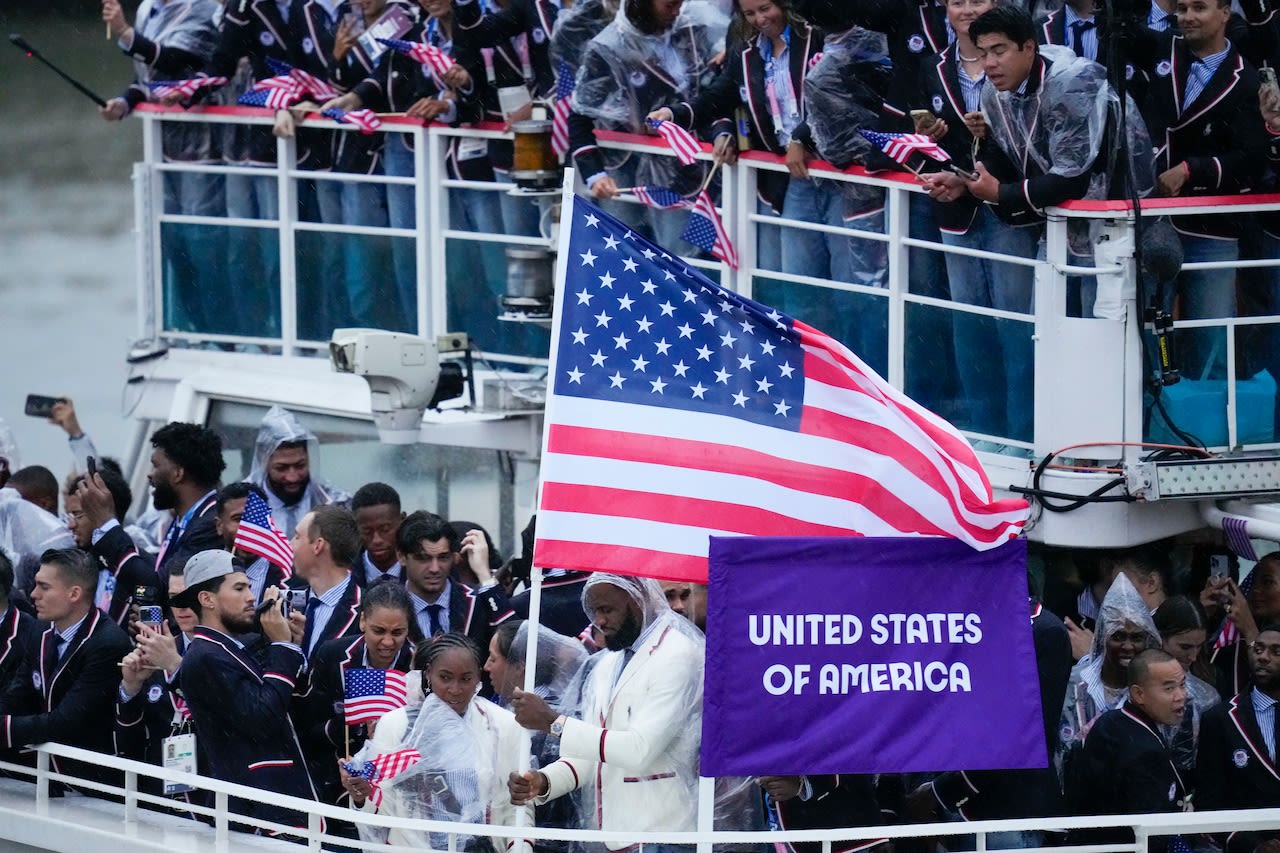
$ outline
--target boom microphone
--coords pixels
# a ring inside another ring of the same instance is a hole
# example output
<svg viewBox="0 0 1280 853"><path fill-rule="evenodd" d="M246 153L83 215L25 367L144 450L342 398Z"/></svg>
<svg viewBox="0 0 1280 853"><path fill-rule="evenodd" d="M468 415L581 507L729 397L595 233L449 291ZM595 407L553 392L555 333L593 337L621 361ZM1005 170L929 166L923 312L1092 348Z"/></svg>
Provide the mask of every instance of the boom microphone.
<svg viewBox="0 0 1280 853"><path fill-rule="evenodd" d="M91 90L50 62L23 37L19 34L14 33L9 35L9 41L28 55L46 66L57 74L68 83L91 100L100 107L106 107L106 101Z"/></svg>

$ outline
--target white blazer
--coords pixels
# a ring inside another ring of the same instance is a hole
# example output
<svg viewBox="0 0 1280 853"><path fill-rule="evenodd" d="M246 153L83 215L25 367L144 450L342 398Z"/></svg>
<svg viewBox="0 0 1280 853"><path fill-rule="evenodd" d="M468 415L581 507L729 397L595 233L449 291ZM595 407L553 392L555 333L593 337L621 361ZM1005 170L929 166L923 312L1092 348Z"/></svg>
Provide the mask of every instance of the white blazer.
<svg viewBox="0 0 1280 853"><path fill-rule="evenodd" d="M701 731L703 672L703 649L669 620L665 613L620 675L617 670L625 664L624 652L608 652L589 675L583 719L567 719L561 740L561 758L544 769L550 788L540 803L585 786L595 786L596 826L607 831L691 831L696 829L698 759ZM611 842L611 850L627 846L626 842Z"/></svg>

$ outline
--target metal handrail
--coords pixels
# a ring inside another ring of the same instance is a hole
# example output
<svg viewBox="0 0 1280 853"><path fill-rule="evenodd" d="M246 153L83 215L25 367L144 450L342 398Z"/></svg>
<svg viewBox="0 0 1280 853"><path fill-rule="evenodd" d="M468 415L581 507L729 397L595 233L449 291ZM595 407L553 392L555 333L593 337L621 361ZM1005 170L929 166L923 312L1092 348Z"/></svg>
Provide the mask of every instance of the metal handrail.
<svg viewBox="0 0 1280 853"><path fill-rule="evenodd" d="M1144 852L1146 839L1152 836L1280 830L1280 808L1162 814L1086 816L859 827L816 830L626 832L509 826L399 818L272 793L271 804L311 816L311 826L305 830L231 814L228 808L229 798L261 801L263 790L56 743L35 745L37 769L0 761L0 770L35 777L35 804L37 813L48 813L50 781L63 781L123 797L121 832L136 835L136 826L125 830L126 821L143 821L145 813L135 809L138 802L170 806L175 810L207 814L215 819L215 833L224 838L228 824L237 822L306 837L313 850L331 837L319 831L319 819L331 819L389 829L410 829L452 836L483 836L506 839L556 840L603 843L656 843L689 845L817 842L829 853L830 845L839 841L957 836L1031 830L1054 832L1080 829L1127 828L1135 832L1135 844L1081 845L1061 849L1095 853ZM139 777L188 785L213 793L217 804L210 809L139 792L136 784ZM50 769L50 757L73 759L121 771L127 776L123 788L89 783Z"/></svg>

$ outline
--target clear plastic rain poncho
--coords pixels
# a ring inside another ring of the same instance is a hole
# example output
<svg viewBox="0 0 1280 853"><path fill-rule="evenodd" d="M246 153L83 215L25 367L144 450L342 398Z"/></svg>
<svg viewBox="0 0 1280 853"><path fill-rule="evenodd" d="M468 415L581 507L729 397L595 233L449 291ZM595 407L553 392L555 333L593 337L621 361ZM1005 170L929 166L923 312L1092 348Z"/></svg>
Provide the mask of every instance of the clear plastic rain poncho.
<svg viewBox="0 0 1280 853"><path fill-rule="evenodd" d="M534 692L556 707L567 694L567 690L588 656L580 642L556 632L544 625L538 625L536 654L537 658L534 676ZM518 629L507 654L507 665L513 668L514 683L523 688L525 667L529 638L529 624L526 620Z"/></svg>
<svg viewBox="0 0 1280 853"><path fill-rule="evenodd" d="M1058 764L1061 772L1064 753L1081 746L1095 720L1105 712L1120 707L1127 697L1127 689L1122 689L1110 699L1102 680L1102 671L1108 639L1121 631L1141 631L1147 635L1146 648L1162 648L1162 640L1146 604L1125 573L1118 573L1100 606L1091 652L1076 663L1070 675L1059 731Z"/></svg>
<svg viewBox="0 0 1280 853"><path fill-rule="evenodd" d="M221 3L216 0L170 0L162 5L157 2L142 2L135 18L135 31L157 45L186 52L204 64L211 58L219 40L218 20L221 15ZM213 135L208 124L173 122L163 126L163 150L167 160L187 162L212 162L218 160L218 152L211 142ZM167 78L140 58L135 57L133 62L136 79L141 84ZM193 64L187 76L194 76L201 68ZM208 185L217 186L214 181L206 181Z"/></svg>
<svg viewBox="0 0 1280 853"><path fill-rule="evenodd" d="M15 489L3 488L0 492L0 548L13 563L15 574L15 587L26 591L33 587L35 574L39 567L39 557L50 548L75 548L75 538L60 519L26 500Z"/></svg>
<svg viewBox="0 0 1280 853"><path fill-rule="evenodd" d="M880 121L883 98L892 74L886 38L883 34L855 27L843 33L828 35L821 57L805 77L804 92L807 119L817 151L822 158L841 168L863 162L872 145L859 132L860 128L875 129Z"/></svg>
<svg viewBox="0 0 1280 853"><path fill-rule="evenodd" d="M693 101L712 75L711 62L723 49L729 19L707 2L686 3L670 31L657 36L641 32L626 15L624 6L612 22L587 45L578 73L572 104L574 112L594 119L598 128L638 134L646 132L645 119L651 111L672 102ZM701 164L682 168L673 156L637 155L636 184L669 187L680 191L692 181L695 188L701 180ZM606 149L602 150L607 167L616 168L628 160L631 153ZM624 0L628 5L638 0Z"/></svg>
<svg viewBox="0 0 1280 853"><path fill-rule="evenodd" d="M640 636L631 646L637 650L633 656L622 650L597 652L582 686L581 708L573 715L592 727L612 727L600 775L602 788L584 784L582 812L590 828L626 830L658 829L695 830L698 795L698 758L700 745L705 638L695 624L670 610L659 584L651 579L596 573L584 585L582 601L588 617L594 621L593 590L609 584L628 594L640 613ZM651 777L656 781L637 783L652 786L643 796L647 806L643 814L626 808L626 787L610 783L624 778ZM575 742L567 728L560 746L563 757L574 759L576 765L599 760L599 737L589 736L593 749L570 755ZM614 698L627 690L631 727L618 727ZM596 796L601 789L605 793L602 808L597 808ZM603 815L604 827L595 826L597 815Z"/></svg>
<svg viewBox="0 0 1280 853"><path fill-rule="evenodd" d="M17 443L12 430L5 419L0 418L0 456L7 464L7 468L10 474L18 470L21 466Z"/></svg>
<svg viewBox="0 0 1280 853"><path fill-rule="evenodd" d="M255 442L253 464L247 481L255 484L264 489L272 499L273 510L279 498L273 495L267 484L267 467L271 457L282 444L305 442L311 470L306 492L297 505L299 510L293 518L282 518L275 512L275 521L289 536L304 513L312 507L328 504L347 505L352 498L348 492L317 479L315 468L319 444L317 437L301 423L295 414L276 404L264 415Z"/></svg>
<svg viewBox="0 0 1280 853"><path fill-rule="evenodd" d="M589 42L604 30L613 20L619 10L622 0L582 0L558 13L551 40L550 51L553 66L563 61L576 73Z"/></svg>
<svg viewBox="0 0 1280 853"><path fill-rule="evenodd" d="M1034 93L1002 92L990 85L982 89L981 106L995 143L1016 163L1034 163L1041 173L1074 178L1092 169L1098 157L1112 154L1102 150L1109 117L1112 128L1119 125L1119 98L1107 81L1107 70L1098 63L1076 56L1070 48L1042 44L1038 51L1050 64L1041 86ZM1140 196L1149 195L1155 183L1151 138L1132 98L1127 101L1127 132L1131 174ZM1107 198L1110 168L1093 173L1085 199ZM1081 243L1082 230L1078 228L1071 241L1076 254L1088 254L1087 242Z"/></svg>
<svg viewBox="0 0 1280 853"><path fill-rule="evenodd" d="M1160 725L1160 729L1169 748L1175 764L1182 770L1192 770L1195 766L1200 726L1203 715L1210 709L1221 702L1221 696L1213 686L1190 672L1186 672L1187 702L1184 709L1182 722L1177 726Z"/></svg>
<svg viewBox="0 0 1280 853"><path fill-rule="evenodd" d="M430 693L418 704L384 715L371 739L355 758L357 765L383 753L407 749L418 750L422 760L400 774L379 783L382 794L379 814L415 819L512 826L516 821L516 811L524 810L532 826L531 807L511 806L507 785L508 774L518 771L523 731L509 712L480 697L472 700L463 716ZM364 841L438 850L449 850L447 834L419 830L359 828ZM487 839L460 835L456 840L458 851L490 851Z"/></svg>

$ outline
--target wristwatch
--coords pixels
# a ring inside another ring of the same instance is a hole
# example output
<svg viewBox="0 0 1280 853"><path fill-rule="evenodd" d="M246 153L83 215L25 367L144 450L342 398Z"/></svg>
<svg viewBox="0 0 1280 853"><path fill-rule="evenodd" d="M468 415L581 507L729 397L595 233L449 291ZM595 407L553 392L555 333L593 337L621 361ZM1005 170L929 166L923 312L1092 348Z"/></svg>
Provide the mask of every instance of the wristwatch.
<svg viewBox="0 0 1280 853"><path fill-rule="evenodd" d="M549 732L552 736L559 737L563 734L564 728L566 721L566 716L562 714L553 721L550 727Z"/></svg>

